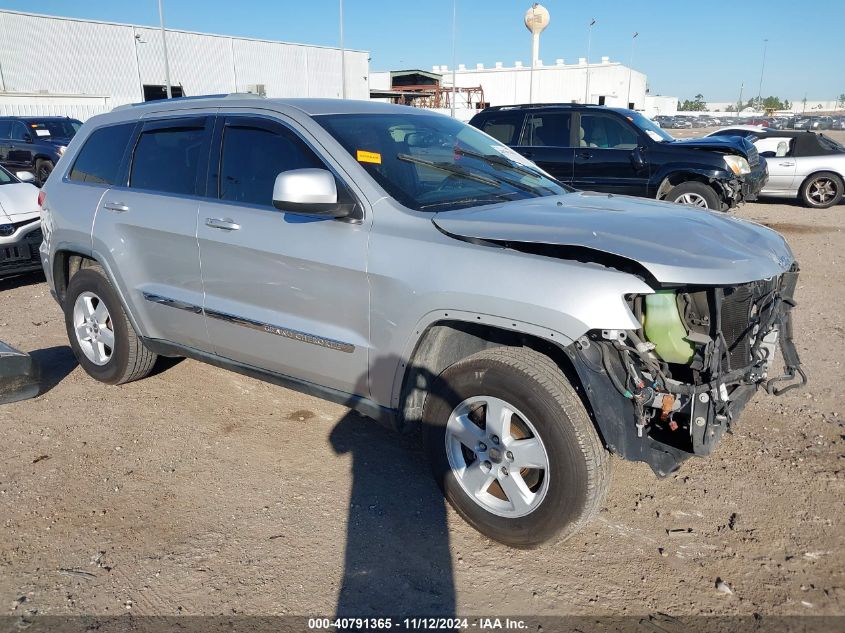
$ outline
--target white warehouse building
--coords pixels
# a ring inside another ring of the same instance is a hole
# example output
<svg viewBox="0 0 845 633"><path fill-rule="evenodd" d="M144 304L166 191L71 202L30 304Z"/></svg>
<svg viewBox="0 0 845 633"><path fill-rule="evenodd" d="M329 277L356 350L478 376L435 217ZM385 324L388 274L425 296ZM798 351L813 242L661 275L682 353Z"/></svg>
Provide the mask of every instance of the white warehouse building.
<svg viewBox="0 0 845 633"><path fill-rule="evenodd" d="M33 14L2 10L0 14L0 115L66 115L82 119L123 104L140 102L164 96L166 79L161 32L160 28ZM346 98L368 99L369 52L326 47L166 29L166 44L174 97L239 92L256 92L271 97L318 97L341 98L343 94L341 60L344 59ZM53 52L43 64L33 56L33 42L51 42Z"/></svg>
<svg viewBox="0 0 845 633"><path fill-rule="evenodd" d="M601 57L600 63L588 63L584 57L574 64L566 64L564 59L557 59L553 65L545 65L539 59L533 67L517 62L511 68L498 63L492 68L485 68L483 64L477 64L473 69L460 64L455 73L455 83L458 88L483 87L484 100L491 105L564 102L587 103L638 109L644 108L646 89L646 75L618 62L611 62L608 57ZM450 87L452 83L452 71L446 66L434 66L433 72L442 74L444 86Z"/></svg>

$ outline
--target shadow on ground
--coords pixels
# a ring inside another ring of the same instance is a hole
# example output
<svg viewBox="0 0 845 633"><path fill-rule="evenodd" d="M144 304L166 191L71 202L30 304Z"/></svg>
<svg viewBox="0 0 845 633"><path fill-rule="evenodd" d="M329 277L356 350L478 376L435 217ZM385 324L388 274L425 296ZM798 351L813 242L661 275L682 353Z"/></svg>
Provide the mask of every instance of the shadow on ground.
<svg viewBox="0 0 845 633"><path fill-rule="evenodd" d="M40 387L38 395L42 395L50 391L62 381L78 364L70 347L66 345L35 350L29 353L38 366L40 373Z"/></svg>

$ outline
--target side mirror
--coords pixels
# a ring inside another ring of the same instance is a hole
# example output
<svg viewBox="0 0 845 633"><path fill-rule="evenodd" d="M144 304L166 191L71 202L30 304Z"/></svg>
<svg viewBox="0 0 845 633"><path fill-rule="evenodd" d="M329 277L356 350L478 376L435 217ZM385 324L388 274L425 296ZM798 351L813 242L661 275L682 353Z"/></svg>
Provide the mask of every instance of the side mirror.
<svg viewBox="0 0 845 633"><path fill-rule="evenodd" d="M340 204L335 177L329 170L314 168L302 168L279 173L275 180L273 192L273 205L279 210L305 214L317 215L337 218L350 216L355 204Z"/></svg>
<svg viewBox="0 0 845 633"><path fill-rule="evenodd" d="M24 143L25 142L30 144L33 143L33 139L31 135L28 133L23 136Z"/></svg>
<svg viewBox="0 0 845 633"><path fill-rule="evenodd" d="M16 178L22 182L34 183L36 179L34 175L30 172L24 171L19 171L15 173Z"/></svg>

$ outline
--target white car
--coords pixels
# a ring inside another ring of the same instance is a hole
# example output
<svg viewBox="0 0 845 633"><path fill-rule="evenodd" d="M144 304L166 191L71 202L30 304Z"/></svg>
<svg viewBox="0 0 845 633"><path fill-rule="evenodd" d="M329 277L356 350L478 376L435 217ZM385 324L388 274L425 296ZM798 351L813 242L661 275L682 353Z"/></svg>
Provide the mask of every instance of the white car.
<svg viewBox="0 0 845 633"><path fill-rule="evenodd" d="M42 238L40 209L38 200L39 190L32 182L34 176L26 171L14 175L0 166L0 276L41 269L39 249Z"/></svg>
<svg viewBox="0 0 845 633"><path fill-rule="evenodd" d="M741 136L752 142L758 150L760 156L766 158L770 177L759 196L798 198L805 206L813 208L827 208L839 203L845 194L845 146L821 133L811 131L779 130L758 126L738 125L716 131L707 136Z"/></svg>

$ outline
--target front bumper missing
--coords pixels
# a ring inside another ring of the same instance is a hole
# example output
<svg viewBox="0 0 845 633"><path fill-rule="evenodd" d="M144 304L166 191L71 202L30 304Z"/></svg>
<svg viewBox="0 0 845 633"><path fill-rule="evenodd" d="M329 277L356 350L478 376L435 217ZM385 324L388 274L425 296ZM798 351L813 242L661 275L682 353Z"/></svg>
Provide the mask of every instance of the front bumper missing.
<svg viewBox="0 0 845 633"><path fill-rule="evenodd" d="M749 335L749 353L754 361L746 367L731 368L729 358L732 353L725 344L721 349L717 343L711 365L711 380L682 383L671 379L664 381L643 368L632 344L639 340L635 332L628 333L625 345L607 340L607 333L594 332L567 347L566 351L580 379L581 396L588 403L606 447L612 452L628 460L646 462L660 478L674 472L689 457L710 455L726 431L730 431L743 409L759 388L777 396L807 383L794 342L791 311L795 304L793 297L798 277L797 267L771 282L771 293L765 294L766 306L748 323L748 330L759 334ZM785 368L782 375L770 379L767 372L778 348Z"/></svg>

